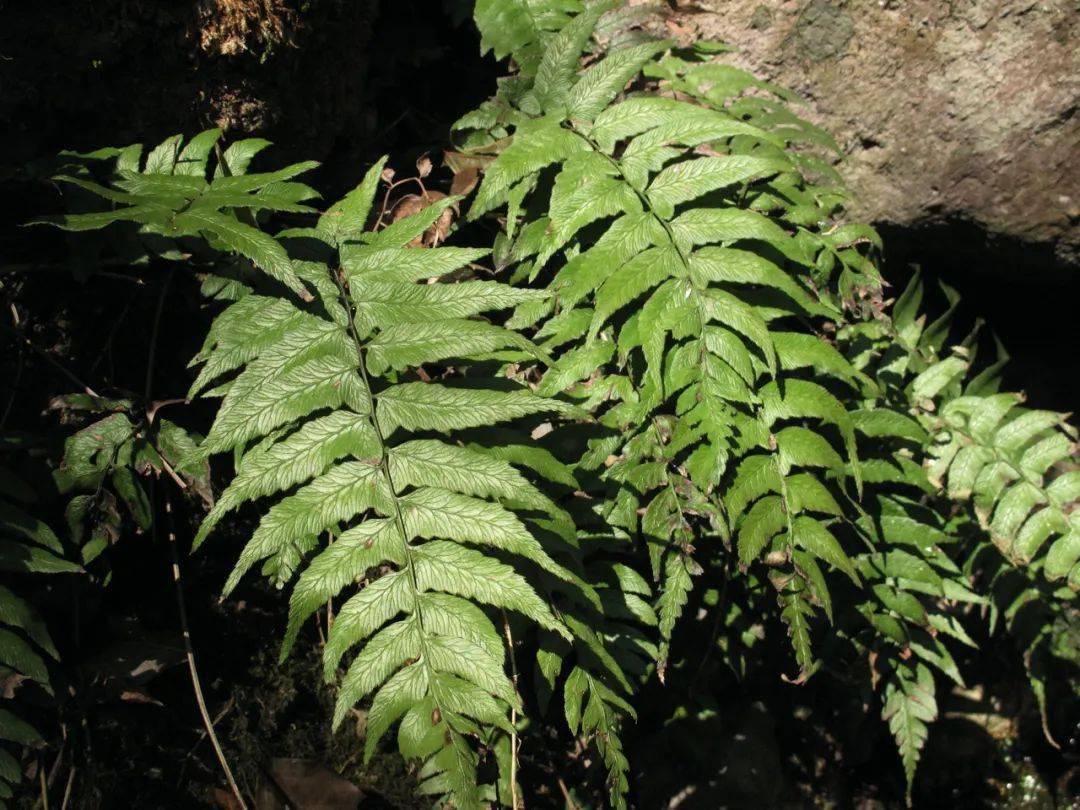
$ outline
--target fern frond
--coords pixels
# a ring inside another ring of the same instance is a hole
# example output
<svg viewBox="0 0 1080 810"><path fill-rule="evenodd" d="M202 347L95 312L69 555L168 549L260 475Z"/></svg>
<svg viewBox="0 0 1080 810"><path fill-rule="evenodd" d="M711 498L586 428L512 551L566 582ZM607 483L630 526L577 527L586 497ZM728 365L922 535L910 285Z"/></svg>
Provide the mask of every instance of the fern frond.
<svg viewBox="0 0 1080 810"><path fill-rule="evenodd" d="M741 536L743 511L760 496L776 495L755 513L740 544L748 564L775 541L790 556L797 549L855 577L850 559L826 527L831 518L788 496L785 480L796 475L813 478L826 468L837 482L860 480L857 463L849 467L841 459L855 459L854 431L844 406L824 387L798 375L817 372L858 390L873 384L819 337L792 330L807 318L833 315L840 310L816 294L805 240L753 208L772 182L801 183L799 166L780 148L788 141L720 108L642 95L620 99L621 91L649 65L667 65L668 42L651 42L609 51L579 75L576 62L604 5L596 3L546 42L530 91L504 101L517 112L505 118L512 137L488 166L468 216L473 218L507 204L509 242L504 252L520 280L544 277L553 306L517 308L556 359L539 390L585 393L580 383L613 355L630 388L618 396L584 400L604 424L627 437L605 477L630 483L622 510L641 513L660 587L661 662L696 570L690 539L703 526L720 537ZM735 470L758 452L755 470L767 465L772 477L764 490L750 492ZM788 517L768 533L761 517L769 504ZM725 491L744 491L750 496L741 507L725 509ZM550 193L531 206L545 215L517 221L531 198ZM839 428L843 453L833 449L829 425ZM817 443L793 432L808 426ZM696 157L693 150L707 142L708 154ZM543 172L554 176L549 187L540 182Z"/></svg>
<svg viewBox="0 0 1080 810"><path fill-rule="evenodd" d="M281 587L295 578L282 656L289 652L304 622L319 608L359 587L338 609L323 652L326 677L335 680L343 657L356 650L342 678L334 715L336 727L359 701L370 698L365 749L367 757L395 722L402 754L423 758L420 791L444 795L457 807L478 807L482 793L475 779L480 756L474 740L491 747L500 733L510 733L509 708L522 708L506 673L504 644L485 611L496 608L520 613L536 626L569 637L570 632L541 595L545 578L576 584L578 578L547 551L524 512L564 514L514 466L514 452L501 459L499 445L463 447L455 433L537 414L564 414L573 408L504 381L476 379L429 382L419 366L453 360L459 371L473 357L510 345L543 357L531 342L477 315L542 297L491 282L429 283L484 255L479 250L405 247L435 219L427 209L376 232L361 232L377 187L381 161L354 191L298 237L322 239L327 253L339 256L341 268L305 260L302 275L318 292L318 302L306 307L289 298L248 294L222 312L197 360L204 365L195 390L238 371L232 379L209 392L224 397L200 455L233 451L239 458L236 474L198 532L200 543L226 513L251 500L270 503L224 587L228 594L255 563Z"/></svg>
<svg viewBox="0 0 1080 810"><path fill-rule="evenodd" d="M889 346L881 349L882 376L899 406L915 412L928 439L923 440L924 466L929 485L955 502L970 503L975 519L1001 553L1014 565L1039 567L1049 581L1064 580L1073 591L1080 590L1080 526L1074 505L1080 500L1080 475L1077 471L1077 432L1062 414L1024 407L1024 395L997 391L991 380L1003 361L993 364L980 374L971 376L972 351L963 344L942 358L959 298L951 288L942 287L950 307L930 325L915 315L924 295L922 279L916 275L896 302L891 323L892 334L884 333L870 339Z"/></svg>

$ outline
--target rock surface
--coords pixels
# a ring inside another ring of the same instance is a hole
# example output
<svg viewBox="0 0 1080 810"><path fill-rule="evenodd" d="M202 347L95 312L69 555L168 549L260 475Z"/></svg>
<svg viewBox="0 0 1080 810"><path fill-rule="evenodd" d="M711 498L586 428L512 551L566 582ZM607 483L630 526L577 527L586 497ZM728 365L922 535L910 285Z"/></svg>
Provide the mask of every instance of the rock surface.
<svg viewBox="0 0 1080 810"><path fill-rule="evenodd" d="M1074 0L837 0L679 0L668 24L739 47L730 61L796 91L809 101L803 115L833 132L847 155L841 170L858 197L852 214L886 226L910 227L959 220L984 228L990 236L1038 245L1050 266L1075 270L1080 264L1080 8Z"/></svg>

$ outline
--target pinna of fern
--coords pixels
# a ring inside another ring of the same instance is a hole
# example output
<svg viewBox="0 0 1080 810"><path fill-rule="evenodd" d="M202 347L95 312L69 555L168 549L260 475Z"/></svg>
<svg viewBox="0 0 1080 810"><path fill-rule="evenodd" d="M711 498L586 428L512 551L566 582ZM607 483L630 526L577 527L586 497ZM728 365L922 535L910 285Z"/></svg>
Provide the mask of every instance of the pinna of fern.
<svg viewBox="0 0 1080 810"><path fill-rule="evenodd" d="M238 259L281 282L304 300L311 294L295 274L283 247L258 226L258 217L265 212L311 213L316 210L305 203L319 195L310 187L292 179L319 164L312 162L297 163L271 172L247 173L252 161L270 142L255 138L238 140L222 151L219 142L222 132L213 128L184 141L181 135L170 137L144 155L141 143L121 148L107 148L84 154L61 152L66 171L53 178L70 189L81 207L89 210L43 218L30 224L48 224L74 233L109 228L117 255L132 264L145 264L151 259L184 263L206 256L212 261Z"/></svg>

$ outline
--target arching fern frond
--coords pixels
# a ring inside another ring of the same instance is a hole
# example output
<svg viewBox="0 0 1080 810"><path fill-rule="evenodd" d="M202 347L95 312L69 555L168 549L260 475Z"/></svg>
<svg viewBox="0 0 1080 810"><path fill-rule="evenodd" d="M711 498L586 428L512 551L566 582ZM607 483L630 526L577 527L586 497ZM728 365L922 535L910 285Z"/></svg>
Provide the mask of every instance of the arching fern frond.
<svg viewBox="0 0 1080 810"><path fill-rule="evenodd" d="M865 572L874 594L858 608L876 629L878 656L900 674L912 657L958 683L961 677L948 647L956 644L975 645L950 605L971 603L990 606L991 630L1001 617L1019 645L1049 738L1042 665L1048 654L1053 618L1073 595L1066 587L1054 594L1045 581L1072 577L1077 557L1070 557L1071 515L1080 492L1069 490L1075 474L1075 432L1060 414L1024 409L1020 395L998 392L1002 358L974 376L970 371L978 345L972 336L948 350L953 315L960 297L943 284L948 309L932 323L918 313L925 289L917 274L895 302L890 316L852 324L842 330L841 341L854 364L879 380L880 399L856 414L856 427L877 441L878 457L864 460L863 471L876 501L864 503L868 513L856 523L862 532L871 534L884 553L860 557L860 565L880 571L879 577ZM910 785L921 747L921 735L912 735L933 718L928 710L915 727L899 721L903 707L926 689L911 691L900 684L884 697L896 703L890 722L902 753ZM945 522L952 501L973 507ZM976 578L983 581L978 593L973 590Z"/></svg>
<svg viewBox="0 0 1080 810"><path fill-rule="evenodd" d="M1080 472L1076 463L1076 432L1059 413L1023 408L1023 397L1009 392L985 396L965 395L944 403L940 410L929 473L932 482L944 488L951 499L962 501L971 500L976 518L1000 552L1015 565L1029 565L1037 560L1048 581L1065 580L1074 591L1080 591L1080 518L1073 507L1080 499ZM933 366L923 374L935 372L941 366Z"/></svg>
<svg viewBox="0 0 1080 810"><path fill-rule="evenodd" d="M970 373L977 348L973 335L946 351L959 296L950 287L942 286L949 305L947 311L929 324L917 313L924 294L922 279L916 274L895 304L891 322L863 324L852 328L852 346L858 345L867 363L872 354L892 407L914 413L927 433L925 466L929 483L949 499L971 505L973 516L1002 554L1016 566L1037 566L1050 581L1064 580L1073 591L1080 590L1080 528L1074 507L1080 498L1080 474L1077 470L1077 433L1063 414L1024 407L1024 395L998 391L997 377L1004 361L993 362L978 374Z"/></svg>

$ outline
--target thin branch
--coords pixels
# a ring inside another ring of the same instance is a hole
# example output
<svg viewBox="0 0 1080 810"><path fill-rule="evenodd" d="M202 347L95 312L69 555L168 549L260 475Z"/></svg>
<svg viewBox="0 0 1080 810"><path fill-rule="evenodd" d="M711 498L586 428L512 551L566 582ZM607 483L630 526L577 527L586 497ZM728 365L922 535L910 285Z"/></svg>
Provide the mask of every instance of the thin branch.
<svg viewBox="0 0 1080 810"><path fill-rule="evenodd" d="M165 494L165 509L167 524L167 535L172 567L172 574L186 657L194 695L204 727L229 786L241 810L247 810L247 805L240 791L216 734L204 697L195 659L182 584L171 498L166 487ZM151 405L154 362L162 312L172 271L162 287L155 314L148 357L144 393L144 401L147 406ZM164 469L182 490L188 487L173 469L159 449L155 447Z"/></svg>
<svg viewBox="0 0 1080 810"><path fill-rule="evenodd" d="M64 793L62 799L61 810L67 810L68 805L72 794L73 786L76 772L76 768L73 764L69 770Z"/></svg>
<svg viewBox="0 0 1080 810"><path fill-rule="evenodd" d="M235 696L231 696L213 719L211 724L214 728L235 706ZM206 738L207 734L205 728L199 731L197 740L185 756L185 762L190 758Z"/></svg>
<svg viewBox="0 0 1080 810"><path fill-rule="evenodd" d="M563 779L560 776L557 780L558 785L563 796L567 807L571 810L581 810L571 796Z"/></svg>
<svg viewBox="0 0 1080 810"><path fill-rule="evenodd" d="M177 404L188 404L189 400L182 397L154 401L147 404L146 414L148 423L152 424L157 413L157 411L166 406Z"/></svg>
<svg viewBox="0 0 1080 810"><path fill-rule="evenodd" d="M165 301L173 274L171 269L160 290L152 326L145 377L144 394L144 403L148 406L151 400L152 388L157 346L160 329L160 324ZM147 414L151 422L152 415Z"/></svg>
<svg viewBox="0 0 1080 810"><path fill-rule="evenodd" d="M166 400L159 402L152 402L153 382L156 353L162 315L167 294L174 272L170 270L161 288L155 312L151 333L145 377L144 392L143 399L148 428L153 422L157 409L166 403L184 400ZM176 472L160 448L153 442L148 430L146 439L151 445L160 459L164 470L182 491L189 487ZM167 512L171 506L167 500Z"/></svg>
<svg viewBox="0 0 1080 810"><path fill-rule="evenodd" d="M0 266L0 275L6 275L25 272L56 271L69 271L73 268L70 262L41 263L36 262L28 263L6 263ZM96 263L93 267L126 267L131 266L131 261L124 259L107 259ZM140 285L145 283L142 279L117 273L109 273L108 277L131 281ZM97 270L96 275L107 275Z"/></svg>
<svg viewBox="0 0 1080 810"><path fill-rule="evenodd" d="M0 330L8 332L64 375L74 384L89 396L97 400L103 399L100 395L46 351L35 344L28 338L19 332L1 324Z"/></svg>
<svg viewBox="0 0 1080 810"><path fill-rule="evenodd" d="M112 367L112 348L115 337L124 322L127 315L133 305L142 291L136 289L131 293L120 312L114 320L101 350L89 369L89 373L93 375L102 361L108 356L110 359L110 370Z"/></svg>
<svg viewBox="0 0 1080 810"><path fill-rule="evenodd" d="M38 771L40 779L40 801L44 809L45 810L49 810L48 789L43 761L39 759L38 766Z"/></svg>
<svg viewBox="0 0 1080 810"><path fill-rule="evenodd" d="M181 579L177 541L172 513L171 500L166 490L165 499L165 510L169 524L167 532L172 565L172 572L186 656L195 699L206 731L229 786L241 810L247 810L247 805L236 782L215 731L213 722L209 714L204 697L194 655Z"/></svg>
<svg viewBox="0 0 1080 810"><path fill-rule="evenodd" d="M163 469L178 486L182 490L186 490L188 487L187 483L177 474L161 450L152 442L151 443L148 437L148 441L154 449L161 461Z"/></svg>
<svg viewBox="0 0 1080 810"><path fill-rule="evenodd" d="M408 177L400 180L394 181L389 184L384 196L378 217L375 221L374 226L377 230L382 225L382 221L387 212L390 195L394 189L404 184L414 182L420 187L424 200L430 199L428 192L420 177Z"/></svg>
<svg viewBox="0 0 1080 810"><path fill-rule="evenodd" d="M11 383L12 392L3 413L0 417L0 429L6 424L16 401L18 395L19 387L26 364L26 352L20 351L16 371Z"/></svg>
<svg viewBox="0 0 1080 810"><path fill-rule="evenodd" d="M51 767L49 769L47 779L42 774L43 784L43 789L41 795L35 800L34 805L35 810L44 804L45 810L48 808L48 790L52 788L56 781L65 757L67 740L65 728L65 733L56 756Z"/></svg>

